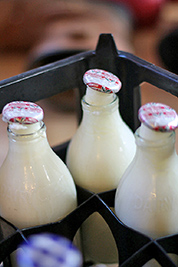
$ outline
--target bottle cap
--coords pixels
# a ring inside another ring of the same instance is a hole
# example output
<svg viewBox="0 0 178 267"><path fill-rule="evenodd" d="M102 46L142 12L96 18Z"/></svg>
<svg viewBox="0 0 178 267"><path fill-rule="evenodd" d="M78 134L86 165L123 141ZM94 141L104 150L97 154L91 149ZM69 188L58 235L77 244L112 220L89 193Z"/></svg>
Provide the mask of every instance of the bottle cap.
<svg viewBox="0 0 178 267"><path fill-rule="evenodd" d="M43 120L44 113L42 108L36 104L31 102L21 101L13 101L15 102L11 102L5 105L2 111L2 120L9 123L9 122L13 122L21 124L30 124L38 122L42 120Z"/></svg>
<svg viewBox="0 0 178 267"><path fill-rule="evenodd" d="M104 70L96 69L90 69L84 74L83 79L84 83L91 88L97 91L99 91L105 93L117 93L121 88L121 82L118 77L111 73Z"/></svg>
<svg viewBox="0 0 178 267"><path fill-rule="evenodd" d="M158 103L147 103L140 108L138 113L139 119L141 122L149 128L156 131L165 132L171 131L175 130L178 126L178 116L175 110L168 106L164 104Z"/></svg>
<svg viewBox="0 0 178 267"><path fill-rule="evenodd" d="M29 236L28 243L24 243L20 246L21 250L17 250L17 262L19 267L78 267L82 265L82 257L80 251L74 246L70 240L61 236L55 234L45 233L40 234L36 234Z"/></svg>

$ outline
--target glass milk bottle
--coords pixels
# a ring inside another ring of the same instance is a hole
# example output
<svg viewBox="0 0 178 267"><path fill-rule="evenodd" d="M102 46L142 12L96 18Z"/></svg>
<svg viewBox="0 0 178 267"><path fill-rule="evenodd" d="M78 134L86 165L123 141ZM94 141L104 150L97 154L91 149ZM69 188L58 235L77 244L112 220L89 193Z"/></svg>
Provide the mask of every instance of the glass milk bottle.
<svg viewBox="0 0 178 267"><path fill-rule="evenodd" d="M52 150L47 140L46 133L46 128L43 122L43 110L37 105L33 103L20 101L16 101L10 103L5 106L2 112L3 120L9 124L7 130L9 142L9 149L6 157L0 169L0 215L12 223L19 228L24 228L56 221L61 219L77 207L76 193L76 188L72 177L66 166L58 156Z"/></svg>
<svg viewBox="0 0 178 267"><path fill-rule="evenodd" d="M68 148L66 161L70 171L77 185L96 193L113 189L117 187L120 178L131 161L134 156L136 147L133 133L131 131L121 118L118 108L118 98L115 93L119 91L121 87L121 82L116 76L103 70L95 69L91 69L86 72L83 78L84 82L87 86L86 93L81 102L83 111L83 117L80 125L72 139ZM90 216L82 226L83 245L85 260L91 260L95 262L110 263L118 262L118 256L114 240L107 225L99 214L96 213Z"/></svg>
<svg viewBox="0 0 178 267"><path fill-rule="evenodd" d="M178 118L176 112L166 105L158 103L147 103L139 109L139 118L141 122L141 126L137 130L135 134L137 149L135 156L132 162L125 172L119 183L116 193L115 200L115 212L119 219L128 226L149 236L155 238L172 234L178 233L178 214L177 210L178 204L178 158L175 149L175 130L178 125ZM153 259L145 266L160 266Z"/></svg>
<svg viewBox="0 0 178 267"><path fill-rule="evenodd" d="M46 128L43 122L43 110L37 105L33 103L17 101L9 103L5 106L2 112L3 120L8 123L9 152L0 169L0 215L12 223L19 228L28 227L39 224L43 224L56 221L62 218L76 208L76 190L73 179L68 169L62 161L52 150L47 140L46 133Z"/></svg>

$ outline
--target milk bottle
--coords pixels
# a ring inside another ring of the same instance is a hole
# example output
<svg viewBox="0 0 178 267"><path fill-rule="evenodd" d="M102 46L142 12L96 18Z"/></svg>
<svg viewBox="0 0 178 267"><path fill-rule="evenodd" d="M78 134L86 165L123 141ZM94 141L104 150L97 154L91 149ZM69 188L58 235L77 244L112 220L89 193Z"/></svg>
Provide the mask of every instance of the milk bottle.
<svg viewBox="0 0 178 267"><path fill-rule="evenodd" d="M68 148L66 161L70 171L77 185L96 193L113 189L117 187L120 178L131 161L134 156L136 147L133 134L121 117L118 108L118 98L115 93L119 91L121 87L121 82L116 76L103 70L95 69L91 69L85 73L83 80L87 87L86 94L81 101L83 112L83 117L78 129L72 139ZM114 263L118 261L118 256L114 240L107 225L100 215L97 213L90 216L82 226L83 246L85 260L92 260L93 262Z"/></svg>
<svg viewBox="0 0 178 267"><path fill-rule="evenodd" d="M8 153L0 169L0 215L12 223L19 228L29 227L56 221L61 219L77 207L75 184L69 170L59 157L53 152L47 140L46 133L46 128L43 122L43 110L37 105L30 102L16 101L10 103L5 106L2 113L4 121L8 123L8 128L9 148Z"/></svg>
<svg viewBox="0 0 178 267"><path fill-rule="evenodd" d="M118 217L122 221L128 226L145 234L153 238L157 238L163 236L178 233L178 215L177 211L178 203L178 158L175 149L175 130L178 125L178 118L176 112L166 105L158 103L147 103L139 109L139 118L141 122L141 126L137 130L135 134L137 149L135 156L132 162L125 172L119 183L116 193L115 200L115 212ZM160 266L153 259L145 266Z"/></svg>

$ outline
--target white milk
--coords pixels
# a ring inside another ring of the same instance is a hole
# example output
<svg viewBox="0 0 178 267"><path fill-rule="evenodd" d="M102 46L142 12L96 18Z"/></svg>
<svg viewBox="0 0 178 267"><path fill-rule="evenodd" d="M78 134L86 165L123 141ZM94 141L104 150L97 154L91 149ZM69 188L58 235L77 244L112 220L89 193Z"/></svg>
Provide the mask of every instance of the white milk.
<svg viewBox="0 0 178 267"><path fill-rule="evenodd" d="M62 218L74 209L76 208L76 191L74 183L68 169L55 153L51 149L46 138L45 127L44 125L39 131L31 135L17 136L12 137L13 133L9 133L9 149L8 154L0 170L0 215L15 225L20 228L28 227L55 221Z"/></svg>
<svg viewBox="0 0 178 267"><path fill-rule="evenodd" d="M136 137L137 149L135 157L120 181L116 192L115 201L115 213L124 224L153 238L174 234L178 232L178 214L177 210L178 204L178 158L175 149L175 132L156 132L143 125L136 131ZM152 260L144 266L160 266L153 260ZM177 265L178 263L176 256L174 255Z"/></svg>
<svg viewBox="0 0 178 267"><path fill-rule="evenodd" d="M114 94L107 94L95 91L88 87L86 95L82 100L83 116L82 121L68 148L67 155L67 165L77 185L97 193L113 189L117 187L119 180L133 158L135 153L135 142L133 134L126 124L123 121L118 110L118 97ZM103 219L99 214L95 213L87 219L82 228L84 253L86 258L101 263L114 263L118 261L117 249L109 228Z"/></svg>
<svg viewBox="0 0 178 267"><path fill-rule="evenodd" d="M135 154L135 142L133 134L126 124L122 120L118 111L118 99L115 95L112 102L106 105L102 106L91 105L85 102L85 97L82 101L82 104L84 112L82 121L76 133L73 137L68 149L67 156L67 165L69 168L76 183L82 187L97 193L100 192L116 188L120 178Z"/></svg>

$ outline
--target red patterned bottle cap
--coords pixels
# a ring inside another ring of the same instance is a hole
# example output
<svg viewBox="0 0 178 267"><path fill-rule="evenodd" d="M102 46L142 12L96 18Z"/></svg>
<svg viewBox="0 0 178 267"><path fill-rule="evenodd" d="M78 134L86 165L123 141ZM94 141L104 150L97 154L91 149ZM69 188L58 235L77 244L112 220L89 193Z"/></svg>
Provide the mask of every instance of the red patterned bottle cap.
<svg viewBox="0 0 178 267"><path fill-rule="evenodd" d="M161 132L171 131L175 130L178 126L178 117L176 111L170 107L164 104L158 103L147 103L140 108L138 113L140 121L146 125L148 127L156 131L163 131Z"/></svg>
<svg viewBox="0 0 178 267"><path fill-rule="evenodd" d="M106 93L117 93L121 88L121 82L118 77L111 73L104 70L96 69L90 69L84 74L83 79L84 83L91 88L98 91Z"/></svg>
<svg viewBox="0 0 178 267"><path fill-rule="evenodd" d="M42 120L43 120L43 114L44 116L43 110L41 107L36 104L31 102L21 101L15 101L7 104L3 109L2 113L2 117L3 121L8 122L14 122L22 124L30 124L38 122Z"/></svg>

